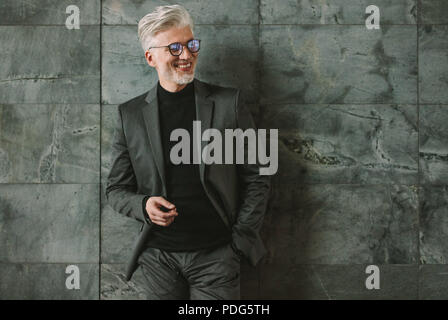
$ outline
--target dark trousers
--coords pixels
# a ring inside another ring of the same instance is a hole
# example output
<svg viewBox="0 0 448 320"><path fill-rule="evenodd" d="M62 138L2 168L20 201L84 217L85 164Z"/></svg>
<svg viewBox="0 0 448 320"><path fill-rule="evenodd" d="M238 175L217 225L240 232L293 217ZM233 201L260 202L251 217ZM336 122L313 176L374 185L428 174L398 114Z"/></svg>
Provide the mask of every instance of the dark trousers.
<svg viewBox="0 0 448 320"><path fill-rule="evenodd" d="M218 247L186 252L170 252L155 248L146 248L141 254L138 260L139 266L138 271L142 273L144 281L143 285L147 293L148 300L169 300L192 299L190 300L240 299L240 258L237 253L233 250L230 244L226 244Z"/></svg>

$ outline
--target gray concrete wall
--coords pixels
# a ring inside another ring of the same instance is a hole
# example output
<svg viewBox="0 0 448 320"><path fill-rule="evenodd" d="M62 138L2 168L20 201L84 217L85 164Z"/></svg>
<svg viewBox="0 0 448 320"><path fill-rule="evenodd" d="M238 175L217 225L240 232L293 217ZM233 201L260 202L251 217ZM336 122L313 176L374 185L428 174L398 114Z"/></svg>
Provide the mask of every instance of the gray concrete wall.
<svg viewBox="0 0 448 320"><path fill-rule="evenodd" d="M448 298L448 65L448 2L441 0L320 0L230 0L180 1L190 12L196 24L195 34L203 43L196 77L217 84L241 88L259 127L279 129L279 171L274 179L274 190L262 231L268 254L255 269L244 263L242 271L242 298L259 299L425 299ZM177 2L129 0L1 0L0 8L0 299L145 299L138 274L129 284L124 279L124 270L139 224L119 215L105 203L104 184L110 165L110 150L116 105L148 90L156 81L156 74L145 62L137 36L137 21L157 5ZM372 3L381 9L381 30L367 30L365 8ZM65 268L72 264L79 266L81 274L81 290L67 290ZM381 289L365 289L366 265L378 265L381 273ZM80 8L81 26L78 31L65 28L66 6L74 4Z"/></svg>

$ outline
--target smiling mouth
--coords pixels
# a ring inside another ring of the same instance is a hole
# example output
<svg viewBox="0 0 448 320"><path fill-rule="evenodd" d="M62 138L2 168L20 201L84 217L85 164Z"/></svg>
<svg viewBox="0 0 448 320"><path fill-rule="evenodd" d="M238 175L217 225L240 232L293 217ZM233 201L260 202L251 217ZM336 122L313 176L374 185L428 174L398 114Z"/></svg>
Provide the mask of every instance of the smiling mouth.
<svg viewBox="0 0 448 320"><path fill-rule="evenodd" d="M175 63L174 66L177 70L185 71L189 71L191 68L192 64L190 62L188 63Z"/></svg>

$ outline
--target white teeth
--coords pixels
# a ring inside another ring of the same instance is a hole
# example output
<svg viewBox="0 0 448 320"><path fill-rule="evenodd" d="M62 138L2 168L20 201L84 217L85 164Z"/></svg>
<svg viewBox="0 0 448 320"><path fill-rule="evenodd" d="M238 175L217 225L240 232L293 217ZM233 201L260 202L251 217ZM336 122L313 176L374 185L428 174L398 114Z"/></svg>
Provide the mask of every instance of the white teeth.
<svg viewBox="0 0 448 320"><path fill-rule="evenodd" d="M191 66L191 63L187 63L189 64L180 64L176 67L181 68L187 68Z"/></svg>

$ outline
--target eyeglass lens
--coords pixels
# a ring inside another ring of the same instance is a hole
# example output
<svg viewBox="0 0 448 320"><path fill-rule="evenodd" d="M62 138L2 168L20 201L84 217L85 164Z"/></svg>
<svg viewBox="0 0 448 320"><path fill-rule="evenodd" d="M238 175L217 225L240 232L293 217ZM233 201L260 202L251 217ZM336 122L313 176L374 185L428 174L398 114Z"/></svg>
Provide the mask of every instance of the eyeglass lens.
<svg viewBox="0 0 448 320"><path fill-rule="evenodd" d="M187 42L187 47L190 52L195 53L199 51L200 47L200 41L196 39L193 39ZM183 47L181 43L174 43L170 45L169 46L170 52L174 55L179 55L182 53Z"/></svg>

